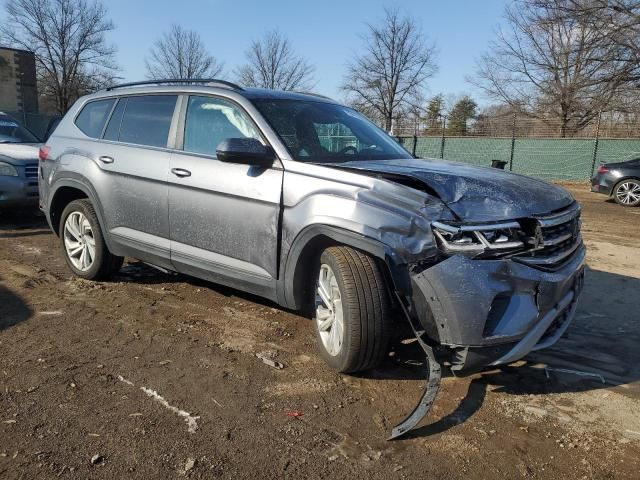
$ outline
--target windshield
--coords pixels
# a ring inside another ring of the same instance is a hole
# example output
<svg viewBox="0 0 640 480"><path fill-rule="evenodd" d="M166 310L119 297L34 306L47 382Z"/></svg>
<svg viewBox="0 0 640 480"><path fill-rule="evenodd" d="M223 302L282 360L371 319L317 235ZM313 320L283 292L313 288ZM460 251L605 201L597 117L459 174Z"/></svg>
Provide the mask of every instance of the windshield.
<svg viewBox="0 0 640 480"><path fill-rule="evenodd" d="M335 163L362 160L379 160L412 158L410 154L392 138L356 111L347 107L329 103L298 100L290 100L258 99L253 102L284 142L292 156L296 161L315 163Z"/></svg>
<svg viewBox="0 0 640 480"><path fill-rule="evenodd" d="M38 139L33 134L9 117L4 116L0 116L0 143L38 143Z"/></svg>

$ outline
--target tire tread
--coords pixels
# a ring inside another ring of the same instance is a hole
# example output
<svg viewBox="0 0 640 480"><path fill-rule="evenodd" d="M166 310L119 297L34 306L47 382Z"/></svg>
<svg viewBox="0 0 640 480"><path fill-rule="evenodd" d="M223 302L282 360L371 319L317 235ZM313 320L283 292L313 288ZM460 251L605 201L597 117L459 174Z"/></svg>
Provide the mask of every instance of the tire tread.
<svg viewBox="0 0 640 480"><path fill-rule="evenodd" d="M339 367L339 371L347 374L370 369L376 367L387 352L388 340L388 323L389 301L383 275L375 259L353 248L344 246L335 246L327 248L324 253L334 258L339 270L336 274L340 275L344 287L343 300L343 309L345 308L344 301L348 302L348 312L351 318L344 323L351 328L351 343L347 346L350 350L343 364Z"/></svg>

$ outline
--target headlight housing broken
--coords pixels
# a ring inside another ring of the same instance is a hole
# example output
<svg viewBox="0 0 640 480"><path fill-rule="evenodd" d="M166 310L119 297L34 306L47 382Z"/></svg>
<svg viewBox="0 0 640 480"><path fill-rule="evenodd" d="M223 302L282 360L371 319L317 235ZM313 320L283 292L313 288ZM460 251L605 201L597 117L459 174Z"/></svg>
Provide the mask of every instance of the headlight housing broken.
<svg viewBox="0 0 640 480"><path fill-rule="evenodd" d="M432 222L433 231L441 251L449 256L460 253L475 258L497 258L520 252L526 249L526 241L529 236L524 232L520 224L514 221L489 224L468 225L464 224L451 224L439 222Z"/></svg>

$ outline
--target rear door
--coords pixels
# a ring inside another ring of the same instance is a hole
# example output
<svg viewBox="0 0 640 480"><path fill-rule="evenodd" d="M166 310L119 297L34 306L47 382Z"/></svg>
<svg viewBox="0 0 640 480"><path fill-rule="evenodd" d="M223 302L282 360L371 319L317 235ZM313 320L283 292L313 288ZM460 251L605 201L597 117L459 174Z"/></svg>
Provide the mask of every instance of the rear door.
<svg viewBox="0 0 640 480"><path fill-rule="evenodd" d="M260 167L243 164L222 162L216 158L216 147L225 138L255 138L266 144L261 133L241 106L221 97L192 95L183 97L181 121L177 134L182 151L173 153L171 160L171 173L169 177L169 213L172 262L177 270L268 296L277 272L278 228L283 171L277 160L272 167Z"/></svg>
<svg viewBox="0 0 640 480"><path fill-rule="evenodd" d="M168 191L167 180L171 155L167 145L178 95L164 95L122 96L113 108L101 142L96 142L98 165L102 172L100 180L94 184L102 205L107 231L112 241L118 244L120 250L126 254L171 269L168 215Z"/></svg>

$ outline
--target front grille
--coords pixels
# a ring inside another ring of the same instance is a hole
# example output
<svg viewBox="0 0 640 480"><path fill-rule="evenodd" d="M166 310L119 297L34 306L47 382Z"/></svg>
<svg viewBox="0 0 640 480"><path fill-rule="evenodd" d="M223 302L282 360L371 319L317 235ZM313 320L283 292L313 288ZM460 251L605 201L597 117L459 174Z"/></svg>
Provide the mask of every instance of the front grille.
<svg viewBox="0 0 640 480"><path fill-rule="evenodd" d="M535 233L531 240L533 248L521 254L515 255L514 259L545 270L554 270L560 268L571 259L582 243L580 232L581 221L580 216L580 206L576 203L567 209L552 215L536 218Z"/></svg>
<svg viewBox="0 0 640 480"><path fill-rule="evenodd" d="M37 181L38 173L38 164L36 163L34 164L29 164L25 166L25 174L26 178L31 179L36 179Z"/></svg>

